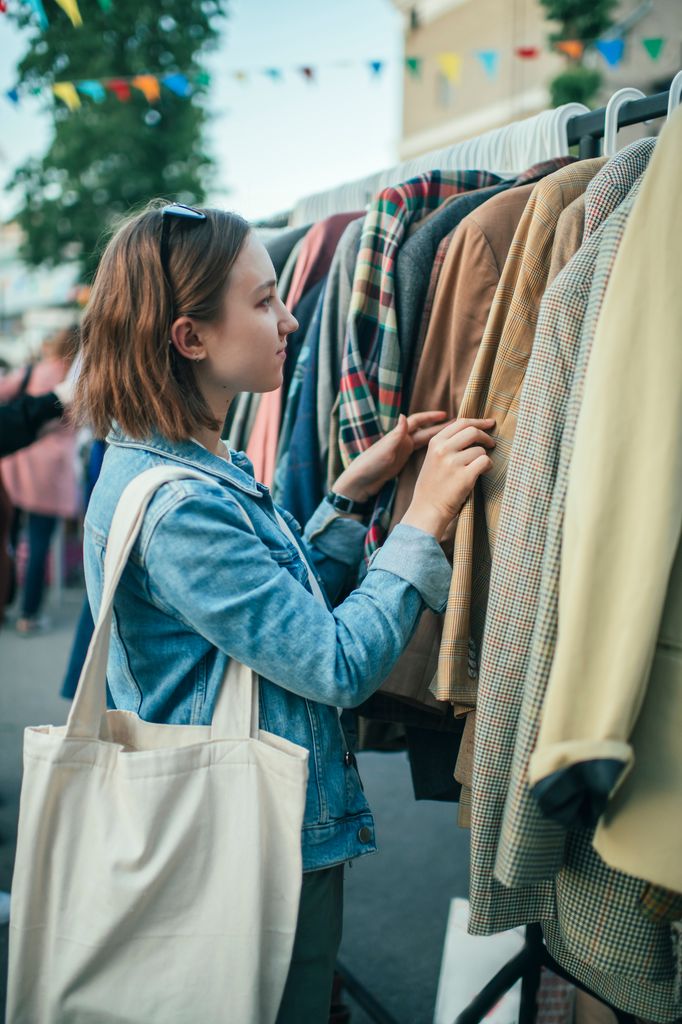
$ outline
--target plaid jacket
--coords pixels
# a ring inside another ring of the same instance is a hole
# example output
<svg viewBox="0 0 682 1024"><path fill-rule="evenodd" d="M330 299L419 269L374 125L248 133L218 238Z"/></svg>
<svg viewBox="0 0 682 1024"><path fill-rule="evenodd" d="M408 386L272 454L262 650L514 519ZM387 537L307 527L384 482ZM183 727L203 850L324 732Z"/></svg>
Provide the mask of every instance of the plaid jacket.
<svg viewBox="0 0 682 1024"><path fill-rule="evenodd" d="M473 784L471 898L473 931L486 933L541 919L551 954L564 966L598 994L634 1014L654 1020L675 1020L680 1008L675 1001L674 967L669 930L646 921L641 912L642 881L608 869L591 847L591 832L563 833L537 816L524 783L524 758L527 764L542 704L542 691L528 694L528 672L538 656L551 657L551 636L542 646L538 631L542 613L543 586L552 586L551 574L544 573L562 538L552 497L561 491L561 475L569 470L572 433L579 409L584 371L605 288L634 195L630 195L596 234L589 238L544 297L526 380L499 528L481 669ZM624 150L594 180L586 195L592 232L647 164L653 143L649 140Z"/></svg>
<svg viewBox="0 0 682 1024"><path fill-rule="evenodd" d="M356 268L348 320L340 386L339 435L341 454L345 465L396 425L402 406L403 368L401 359L395 303L394 275L397 252L411 223L452 195L496 184L500 177L485 171L462 170L458 171L435 171L418 176L398 186L385 189L375 198L365 218ZM390 483L378 497L366 540L366 555L370 555L386 537L389 511L395 485Z"/></svg>
<svg viewBox="0 0 682 1024"><path fill-rule="evenodd" d="M546 177L536 185L514 237L493 303L483 338L459 413L460 417L495 417L497 421L492 471L481 479L460 513L455 539L452 581L440 650L436 695L439 700L450 700L463 710L475 706L481 643L485 620L491 559L508 463L516 425L519 397L532 344L540 301L546 282L555 230L561 211L580 195L605 161L599 158L571 164Z"/></svg>

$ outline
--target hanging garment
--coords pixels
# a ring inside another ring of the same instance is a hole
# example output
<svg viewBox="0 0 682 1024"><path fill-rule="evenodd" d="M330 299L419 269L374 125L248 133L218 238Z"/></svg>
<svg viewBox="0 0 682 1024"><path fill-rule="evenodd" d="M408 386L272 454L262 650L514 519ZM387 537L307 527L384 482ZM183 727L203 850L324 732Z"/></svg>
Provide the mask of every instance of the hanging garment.
<svg viewBox="0 0 682 1024"><path fill-rule="evenodd" d="M365 218L358 261L356 267L347 329L340 390L340 422L339 445L345 465L396 425L402 403L402 371L395 304L395 267L398 250L408 227L421 212L437 207L450 194L473 190L488 182L485 173L476 171L446 172L434 171L384 191L373 202ZM388 525L386 509L392 498L394 486L391 481L377 498L367 535L366 556L370 555L385 538Z"/></svg>
<svg viewBox="0 0 682 1024"><path fill-rule="evenodd" d="M317 433L322 480L329 480L332 472L331 483L338 476L343 468L338 459L338 472L336 465L330 470L328 466L330 455L329 449L330 425L339 390L346 324L351 301L353 278L360 246L360 241L364 219L364 215L349 224L338 243L329 271L321 319L316 404ZM338 448L338 416L333 448Z"/></svg>
<svg viewBox="0 0 682 1024"><path fill-rule="evenodd" d="M318 345L322 305L326 282L323 278L309 290L299 306L299 314L304 306L313 306L311 314L307 308L305 318L299 318L299 328L294 335L303 335L303 342L300 346L288 387L285 387L286 401L282 425L279 436L276 466L272 491L274 500L282 504L285 485L290 469L291 441L300 406L304 376L309 362L313 338ZM298 515L285 504L286 508L298 519ZM322 496L311 510L312 515ZM295 337L291 335L290 342Z"/></svg>
<svg viewBox="0 0 682 1024"><path fill-rule="evenodd" d="M299 406L293 426L287 455L288 461L282 484L282 503L300 523L306 524L324 496L324 481L322 476L317 433L316 411L322 307L324 300L323 293L308 333L307 344L308 353L302 377Z"/></svg>
<svg viewBox="0 0 682 1024"><path fill-rule="evenodd" d="M653 1020L674 1020L679 1012L675 991L675 968L669 929L645 922L639 904L643 887L641 880L611 871L592 850L590 833L567 833L562 866L554 880L510 889L492 877L499 837L501 815L508 788L521 688L519 679L508 681L508 673L518 657L526 658L530 639L517 617L533 599L534 561L542 556L542 546L514 534L518 513L511 505L521 486L517 474L533 472L533 462L519 460L518 447L540 426L548 437L558 416L552 406L568 351L564 343L563 358L544 356L540 336L525 385L520 419L500 526L482 662L473 780L471 893L472 931L484 934L541 919L551 954L568 970L594 991L629 1012ZM530 373L545 357L554 373L536 380ZM535 403L541 402L543 393L551 405L541 413L526 412L530 395ZM550 309L562 281L559 277L543 303L542 317ZM538 478L534 477L533 489L525 515L533 514ZM600 202L612 188L599 188L595 178L596 202ZM543 855L540 843L534 856Z"/></svg>
<svg viewBox="0 0 682 1024"><path fill-rule="evenodd" d="M310 230L311 224L287 229L280 234L264 242L265 246L272 261L276 277L279 281L285 266L295 246Z"/></svg>
<svg viewBox="0 0 682 1024"><path fill-rule="evenodd" d="M505 500L504 546L498 549L499 568L508 578L516 552L525 551L522 590L494 606L500 620L492 618L492 603L486 633L486 658L492 673L491 689L479 692L479 701L486 700L485 719L479 722L477 760L480 755L483 790L480 795L480 822L486 821L485 835L500 834L495 873L505 885L518 886L552 878L564 860L565 830L540 815L527 785L528 760L534 748L545 690L556 643L558 586L564 502L575 428L580 409L584 377L605 290L626 223L654 145L653 140L641 140L619 153L588 186L585 203L590 222L583 246L547 294L537 334L538 352L529 370L524 398L524 425L513 450L515 490ZM515 738L507 760L507 740L492 769L495 784L486 788L486 764L493 741L498 751L501 735ZM592 213L597 209L607 218L600 228ZM531 488L528 466L534 467Z"/></svg>
<svg viewBox="0 0 682 1024"><path fill-rule="evenodd" d="M503 509L486 625L484 656L478 702L474 770L475 817L472 826L472 859L471 890L472 920L480 931L501 930L526 922L525 912L537 913L536 920L551 915L552 887L539 888L537 902L526 885L551 879L564 861L564 832L552 823L544 823L528 793L526 781L527 761L533 746L556 635L556 604L537 594L544 552L550 572L544 574L547 595L557 588L558 561L550 556L560 549L561 534L547 510L554 490L558 496L562 485L561 469L555 483L553 467L571 451L571 425L580 405L577 395L565 409L571 387L580 388L606 283L632 201L626 191L646 168L653 143L623 152L594 179L587 194L587 206L597 205L607 213L622 200L611 222L604 224L600 238L589 237L575 258L578 269L575 294L561 302L562 277L558 278L547 293L538 332L539 347L532 357L523 398L521 427L515 440ZM542 632L532 635L533 618L545 605L549 611L542 619ZM503 881L515 889L505 889L493 880L493 868ZM538 463L531 482L528 475ZM567 266L563 275L572 280Z"/></svg>
<svg viewBox="0 0 682 1024"><path fill-rule="evenodd" d="M336 246L345 228L358 213L334 215L315 225L304 236L285 303L293 314L303 298L328 272ZM283 396L281 388L264 395L260 403L246 453L253 463L256 479L271 487L274 476L278 439L281 422Z"/></svg>
<svg viewBox="0 0 682 1024"><path fill-rule="evenodd" d="M682 253L682 209L679 203L679 171L682 158L682 110L678 110L665 126L622 241L595 336L567 491L559 599L561 624L537 742L529 767L529 781L546 814L592 825L604 809L593 844L606 863L682 893L682 545L682 348L679 334L682 312L679 270ZM638 425L652 424L653 440Z"/></svg>
<svg viewBox="0 0 682 1024"><path fill-rule="evenodd" d="M534 186L527 184L502 192L490 199L463 219L453 235L443 266L410 401L409 412L432 408L445 410L450 418L457 415L483 333L489 312L512 239ZM424 614L412 640L381 688L382 692L417 701L441 711L450 705L435 699L429 689L437 669L442 627L442 617ZM399 477L391 522L392 529L407 511L426 454L424 450L412 454ZM455 527L453 523L442 543L446 555L451 559Z"/></svg>
<svg viewBox="0 0 682 1024"><path fill-rule="evenodd" d="M561 211L580 194L604 163L604 158L570 164L536 184L512 243L459 414L463 417L494 417L496 447L491 454L493 469L479 481L459 515L454 547L452 582L443 630L438 669L437 698L460 704L463 709L475 706L481 641L483 632L491 560L509 456L514 436L519 397L533 340L539 305L546 280L555 228Z"/></svg>

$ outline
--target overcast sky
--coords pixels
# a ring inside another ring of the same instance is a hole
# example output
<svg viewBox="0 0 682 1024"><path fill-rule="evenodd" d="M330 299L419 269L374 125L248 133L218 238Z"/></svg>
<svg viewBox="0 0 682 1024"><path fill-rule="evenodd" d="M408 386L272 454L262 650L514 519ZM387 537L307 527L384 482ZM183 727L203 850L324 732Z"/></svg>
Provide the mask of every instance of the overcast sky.
<svg viewBox="0 0 682 1024"><path fill-rule="evenodd" d="M217 161L216 194L209 200L255 219L290 207L297 198L395 164L400 130L402 79L402 31L400 18L388 0L340 0L324 3L306 0L230 0L231 15L219 51L207 60L212 75L211 108L214 118L209 131L209 145ZM0 217L10 217L16 201L3 188L13 169L31 155L41 155L50 141L50 120L36 100L27 100L15 109L3 94L16 83L14 69L25 48L22 36L4 17L0 29L4 58L0 72L0 155L3 194L0 200ZM386 59L388 63L379 78L373 78L366 64L345 68L329 66L337 60L369 61ZM285 68L284 80L277 84L258 71L269 66ZM306 64L320 69L315 84L308 83L295 69ZM239 69L254 72L246 83L237 82L229 73ZM44 0L48 16L62 16L53 0Z"/></svg>

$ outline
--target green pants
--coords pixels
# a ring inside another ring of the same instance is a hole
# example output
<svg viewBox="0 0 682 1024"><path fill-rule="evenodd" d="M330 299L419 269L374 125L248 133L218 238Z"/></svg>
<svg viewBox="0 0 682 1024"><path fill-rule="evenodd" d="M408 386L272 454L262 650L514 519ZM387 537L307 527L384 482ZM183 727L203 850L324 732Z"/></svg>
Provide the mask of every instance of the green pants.
<svg viewBox="0 0 682 1024"><path fill-rule="evenodd" d="M276 1024L328 1024L334 968L342 932L343 900L343 864L336 867L304 874L292 960Z"/></svg>

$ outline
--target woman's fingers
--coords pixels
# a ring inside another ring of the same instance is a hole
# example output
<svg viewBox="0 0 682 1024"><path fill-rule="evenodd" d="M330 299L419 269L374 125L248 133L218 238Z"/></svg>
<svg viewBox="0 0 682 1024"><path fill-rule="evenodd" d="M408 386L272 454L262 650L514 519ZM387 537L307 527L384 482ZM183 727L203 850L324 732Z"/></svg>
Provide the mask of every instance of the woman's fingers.
<svg viewBox="0 0 682 1024"><path fill-rule="evenodd" d="M443 410L431 410L411 414L407 418L409 434L413 434L418 429L429 426L437 422L442 427L444 422L447 418L447 413Z"/></svg>
<svg viewBox="0 0 682 1024"><path fill-rule="evenodd" d="M413 433L410 436L415 449L418 449L423 447L434 437L442 431L443 427L442 425L435 425L437 426L428 427L417 430Z"/></svg>
<svg viewBox="0 0 682 1024"><path fill-rule="evenodd" d="M492 430L496 424L495 419L457 419L444 426L440 433L440 439L446 440L471 427L486 431Z"/></svg>

